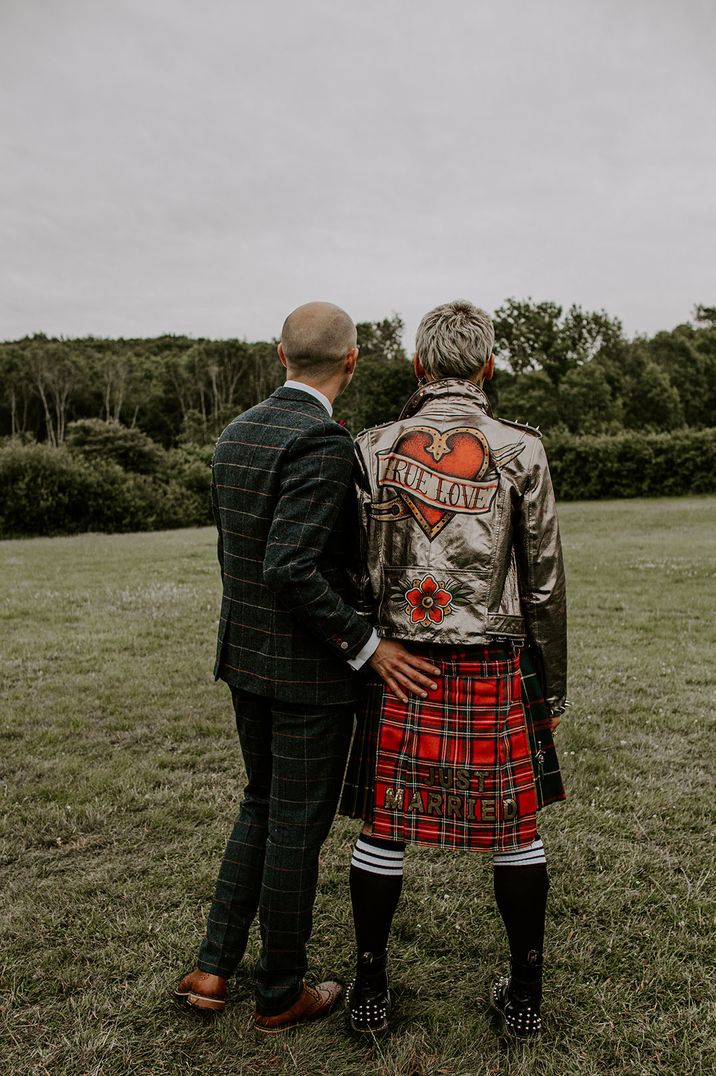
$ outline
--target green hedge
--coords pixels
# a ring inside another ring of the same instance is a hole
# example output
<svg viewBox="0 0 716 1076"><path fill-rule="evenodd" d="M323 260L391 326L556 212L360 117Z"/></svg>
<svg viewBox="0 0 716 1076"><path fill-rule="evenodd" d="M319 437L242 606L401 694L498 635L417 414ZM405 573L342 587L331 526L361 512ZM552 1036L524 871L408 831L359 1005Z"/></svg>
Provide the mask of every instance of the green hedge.
<svg viewBox="0 0 716 1076"><path fill-rule="evenodd" d="M210 524L210 471L211 447L187 446L167 451L158 448L159 456L152 452L153 475L123 469L116 461L116 442L107 444L106 454L96 448L98 436L90 454L76 446L56 449L43 444L23 444L12 440L0 445L0 537L70 534L88 531L125 532ZM598 499L716 492L716 428L657 434L627 433L615 436L550 435L544 439L557 496L561 500Z"/></svg>
<svg viewBox="0 0 716 1076"><path fill-rule="evenodd" d="M117 532L150 530L209 524L211 520L209 489L211 476L208 465L194 459L187 459L181 450L165 454L161 475L153 476L125 471L116 463L98 456L91 461L72 450L39 444L24 445L12 441L0 446L0 537L71 534L88 531Z"/></svg>
<svg viewBox="0 0 716 1076"><path fill-rule="evenodd" d="M645 433L626 433L613 436L578 436L565 434L546 436L545 442L557 498L563 500L573 500L675 495L716 492L716 428L653 434Z"/></svg>

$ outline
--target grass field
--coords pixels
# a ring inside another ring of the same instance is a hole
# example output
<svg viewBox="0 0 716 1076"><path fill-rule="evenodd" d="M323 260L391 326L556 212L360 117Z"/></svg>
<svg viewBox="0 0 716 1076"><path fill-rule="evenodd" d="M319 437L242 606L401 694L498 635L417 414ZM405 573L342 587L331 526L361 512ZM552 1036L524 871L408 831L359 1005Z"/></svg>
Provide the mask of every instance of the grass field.
<svg viewBox="0 0 716 1076"><path fill-rule="evenodd" d="M193 965L218 862L241 792L241 768L227 690L210 679L219 588L211 530L0 542L2 641L2 971L0 1071L3 1075L265 1074L423 1076L596 1076L600 1074L710 1074L716 1070L716 1032L710 980L714 969L713 874L713 598L716 498L566 504L561 508L571 605L571 708L558 735L570 800L546 811L541 822L552 876L544 1012L550 1030L537 1047L504 1049L483 1014L488 980L505 963L506 947L492 899L489 860L475 855L408 851L405 889L392 949L396 1008L390 1034L377 1044L352 1041L342 1015L275 1040L257 1037L251 1026L254 938L224 1015L209 1023L167 1000L178 976ZM311 956L311 973L349 977L353 950L346 876L355 824L339 819L325 847Z"/></svg>

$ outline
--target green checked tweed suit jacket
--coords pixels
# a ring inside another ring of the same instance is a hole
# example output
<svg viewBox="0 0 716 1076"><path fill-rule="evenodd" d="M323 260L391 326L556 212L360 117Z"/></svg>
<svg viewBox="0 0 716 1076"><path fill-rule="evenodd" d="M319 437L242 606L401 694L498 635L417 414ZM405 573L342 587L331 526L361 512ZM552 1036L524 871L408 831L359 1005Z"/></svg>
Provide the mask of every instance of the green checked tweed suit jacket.
<svg viewBox="0 0 716 1076"><path fill-rule="evenodd" d="M219 534L218 553L224 585L214 677L246 691L284 701L317 705L345 704L354 701L357 678L346 660L356 656L371 636L371 625L348 604L350 593L348 571L357 539L353 494L354 451L350 434L330 417L320 401L297 389L282 387L266 400L238 416L225 429L217 442L212 465L212 501Z"/></svg>

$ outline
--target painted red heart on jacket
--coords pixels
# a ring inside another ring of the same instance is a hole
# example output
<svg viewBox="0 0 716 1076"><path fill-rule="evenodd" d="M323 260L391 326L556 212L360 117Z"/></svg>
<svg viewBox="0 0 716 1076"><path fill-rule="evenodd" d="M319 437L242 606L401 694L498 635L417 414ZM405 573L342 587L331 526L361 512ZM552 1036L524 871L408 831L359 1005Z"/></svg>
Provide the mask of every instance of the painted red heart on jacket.
<svg viewBox="0 0 716 1076"><path fill-rule="evenodd" d="M395 455L413 461L418 465L414 494L403 487L398 490L401 498L431 541L457 513L426 502L444 499L447 505L454 503L458 512L485 511L485 507L478 507L474 488L470 485L483 477L490 466L489 446L482 432L472 427L455 427L444 432L432 427L423 426L410 429L397 440L392 450ZM431 486L432 496L421 496L421 487ZM435 483L435 474L443 477L448 481ZM426 478L419 473L421 468L425 469Z"/></svg>

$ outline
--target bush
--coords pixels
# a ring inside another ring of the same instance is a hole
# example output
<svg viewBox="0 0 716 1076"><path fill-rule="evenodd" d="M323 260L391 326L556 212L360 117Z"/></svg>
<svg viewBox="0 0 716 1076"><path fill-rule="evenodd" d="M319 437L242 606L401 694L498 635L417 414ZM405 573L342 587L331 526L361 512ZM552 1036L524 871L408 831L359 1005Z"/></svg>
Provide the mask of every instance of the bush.
<svg viewBox="0 0 716 1076"><path fill-rule="evenodd" d="M661 496L716 492L716 429L694 430L685 429L668 433L626 433L615 436L577 436L557 433L544 439L557 498L565 500L598 499L647 496Z"/></svg>
<svg viewBox="0 0 716 1076"><path fill-rule="evenodd" d="M212 520L207 491L189 488L175 477L162 481L147 475L124 472L116 463L99 459L92 463L81 456L64 448L55 449L45 445L26 445L10 442L0 447L0 537L70 534L88 531L119 532L148 530L207 524Z"/></svg>
<svg viewBox="0 0 716 1076"><path fill-rule="evenodd" d="M11 442L5 444L0 451L0 533L4 536L36 534L72 533L86 529L92 500L97 482L97 475L89 465L66 452L43 445L23 445Z"/></svg>
<svg viewBox="0 0 716 1076"><path fill-rule="evenodd" d="M171 449L166 452L163 473L168 481L175 480L194 494L206 499L206 503L210 506L211 472L211 463L214 445L203 445L187 444L175 449Z"/></svg>
<svg viewBox="0 0 716 1076"><path fill-rule="evenodd" d="M68 424L65 442L66 446L89 460L104 460L118 464L123 470L143 474L155 474L161 469L165 451L145 433L137 428L129 428L118 422L101 420L94 418L75 421Z"/></svg>

